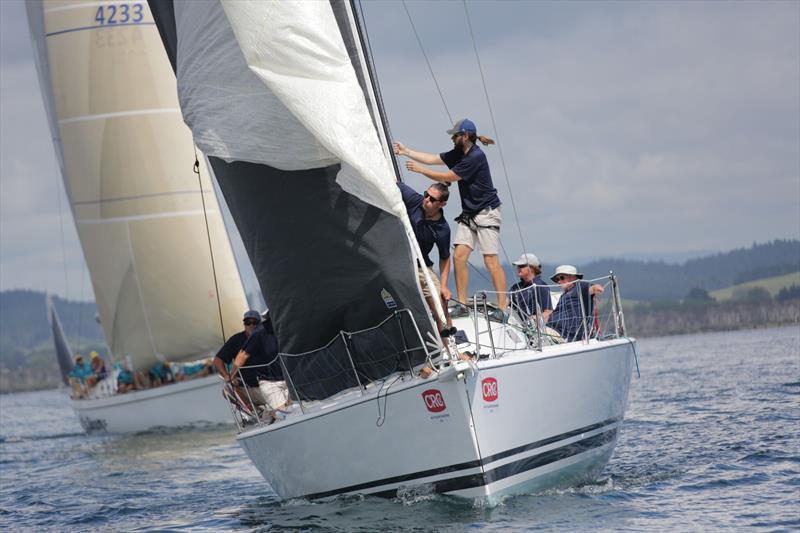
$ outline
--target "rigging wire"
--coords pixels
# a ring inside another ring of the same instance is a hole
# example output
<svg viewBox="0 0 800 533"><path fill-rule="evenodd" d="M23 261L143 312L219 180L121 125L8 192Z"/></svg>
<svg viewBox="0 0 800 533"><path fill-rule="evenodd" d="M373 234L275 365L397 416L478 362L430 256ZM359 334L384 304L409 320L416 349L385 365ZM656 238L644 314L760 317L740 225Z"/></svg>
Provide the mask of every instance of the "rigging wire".
<svg viewBox="0 0 800 533"><path fill-rule="evenodd" d="M224 322L221 307L221 302L215 263L213 248L211 240L208 218L200 170L200 165L197 153L197 148L193 145L195 158L193 172L197 174L199 190L202 204L210 256L216 296L218 310L221 330L223 340L227 341L224 328ZM212 195L213 193L213 183L212 185Z"/></svg>
<svg viewBox="0 0 800 533"><path fill-rule="evenodd" d="M517 210L504 157L497 127L482 67L466 2L466 0L462 0L471 40L482 82L483 89L493 128L497 141L497 145L502 166L507 186L511 200L512 207L523 251L525 254L527 250L523 236ZM507 253L505 258L508 260Z"/></svg>
<svg viewBox="0 0 800 533"><path fill-rule="evenodd" d="M419 35L407 6L405 0L402 0L402 4L410 23L420 49L424 57L430 73L448 118L450 124L454 122L448 108L440 86L434 72L430 61L426 53Z"/></svg>

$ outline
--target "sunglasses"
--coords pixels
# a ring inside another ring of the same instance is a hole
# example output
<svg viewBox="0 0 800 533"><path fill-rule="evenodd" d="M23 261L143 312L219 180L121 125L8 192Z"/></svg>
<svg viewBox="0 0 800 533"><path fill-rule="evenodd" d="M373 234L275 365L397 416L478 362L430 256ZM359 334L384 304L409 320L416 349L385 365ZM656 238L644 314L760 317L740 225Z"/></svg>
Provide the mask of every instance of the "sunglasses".
<svg viewBox="0 0 800 533"><path fill-rule="evenodd" d="M438 198L433 196L427 191L424 192L424 197L427 198L429 198L432 203L437 203L441 202L441 197Z"/></svg>
<svg viewBox="0 0 800 533"><path fill-rule="evenodd" d="M259 322L256 320L245 320L244 323L245 326L249 326L258 325Z"/></svg>
<svg viewBox="0 0 800 533"><path fill-rule="evenodd" d="M524 264L522 265L516 265L516 267L518 270L521 269L528 267L530 265Z"/></svg>
<svg viewBox="0 0 800 533"><path fill-rule="evenodd" d="M456 133L451 136L451 140L454 140L459 137L466 134L462 133Z"/></svg>
<svg viewBox="0 0 800 533"><path fill-rule="evenodd" d="M559 283L563 281L569 281L569 277L565 275L560 275L553 278L557 283Z"/></svg>

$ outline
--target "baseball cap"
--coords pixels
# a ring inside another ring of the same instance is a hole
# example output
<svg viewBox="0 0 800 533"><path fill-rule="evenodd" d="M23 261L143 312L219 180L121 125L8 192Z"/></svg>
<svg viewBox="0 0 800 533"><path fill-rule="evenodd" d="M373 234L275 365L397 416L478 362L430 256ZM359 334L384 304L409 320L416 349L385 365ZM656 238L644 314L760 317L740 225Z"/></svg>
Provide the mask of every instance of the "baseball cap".
<svg viewBox="0 0 800 533"><path fill-rule="evenodd" d="M541 269L541 263L536 255L531 253L525 253L520 256L520 258L512 263L517 266L526 265L534 266Z"/></svg>
<svg viewBox="0 0 800 533"><path fill-rule="evenodd" d="M446 131L448 135L452 135L458 133L467 133L476 134L477 130L474 122L467 118L465 118L458 121L454 124L452 129Z"/></svg>

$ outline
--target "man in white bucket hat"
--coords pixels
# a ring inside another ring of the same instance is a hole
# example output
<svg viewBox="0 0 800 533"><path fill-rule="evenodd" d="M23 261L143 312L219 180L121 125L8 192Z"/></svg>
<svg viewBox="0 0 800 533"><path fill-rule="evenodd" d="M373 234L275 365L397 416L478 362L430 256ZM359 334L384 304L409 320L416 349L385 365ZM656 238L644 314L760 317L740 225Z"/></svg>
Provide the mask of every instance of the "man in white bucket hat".
<svg viewBox="0 0 800 533"><path fill-rule="evenodd" d="M551 278L554 282L559 284L562 290L562 294L558 304L548 320L547 325L557 331L567 341L583 339L592 334L594 320L593 316L595 295L601 294L604 290L600 284L591 284L582 280L583 274L578 272L576 267L572 265L559 265Z"/></svg>

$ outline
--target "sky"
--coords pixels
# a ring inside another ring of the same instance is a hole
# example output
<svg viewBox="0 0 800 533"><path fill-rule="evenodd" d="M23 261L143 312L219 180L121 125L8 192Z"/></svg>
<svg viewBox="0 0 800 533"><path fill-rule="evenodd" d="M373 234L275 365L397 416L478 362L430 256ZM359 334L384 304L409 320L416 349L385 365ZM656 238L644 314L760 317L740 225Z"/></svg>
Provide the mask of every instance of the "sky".
<svg viewBox="0 0 800 533"><path fill-rule="evenodd" d="M503 256L514 259L525 250L536 253L549 270L558 261L620 256L657 258L724 251L778 238L800 238L800 2L696 2L467 2L477 57L462 1L406 2L414 27L401 2L361 1L392 137L414 149L439 153L452 147L446 131L457 118L472 118L481 133L499 142L485 149L503 206ZM25 288L50 291L73 299L92 300L91 288L57 166L36 76L23 3L0 1L0 289ZM404 171L406 181L419 190L427 186L426 178ZM441 98L413 32L415 27L441 90ZM450 220L460 212L456 192L445 213Z"/></svg>

